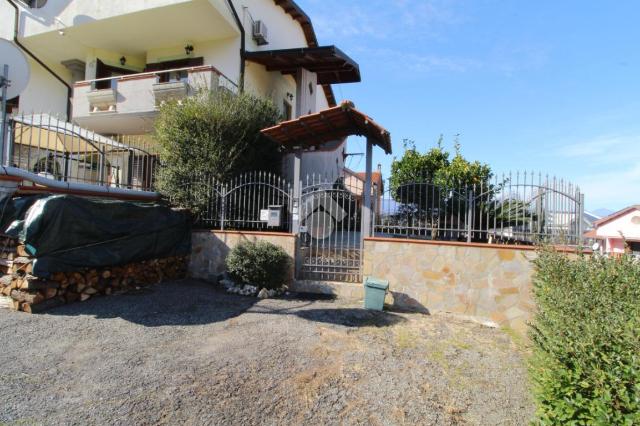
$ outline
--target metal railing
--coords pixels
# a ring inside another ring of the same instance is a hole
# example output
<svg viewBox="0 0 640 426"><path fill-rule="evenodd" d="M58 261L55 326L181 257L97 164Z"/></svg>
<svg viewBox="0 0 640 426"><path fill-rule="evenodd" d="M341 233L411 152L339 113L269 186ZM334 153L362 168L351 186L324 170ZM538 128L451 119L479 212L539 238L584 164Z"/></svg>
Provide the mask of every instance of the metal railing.
<svg viewBox="0 0 640 426"><path fill-rule="evenodd" d="M578 187L567 181L531 172L505 174L490 181L471 185L451 184L436 182L428 178L399 183L390 181L383 192L378 193L373 197L374 225L375 235L382 236L432 240L444 240L512 244L528 244L543 243L573 245L581 244L583 231L584 197Z"/></svg>
<svg viewBox="0 0 640 426"><path fill-rule="evenodd" d="M233 81L213 66L197 66L195 67L186 67L166 70L145 72L123 75L112 77L107 77L77 82L76 85L81 85L84 83L90 83L92 90L111 89L117 89L118 82L133 79L148 77L155 77L157 83L169 83L178 82L193 83L189 77L189 73L201 70L201 72L212 72L219 78L217 87L224 88L234 93L238 93L238 85Z"/></svg>
<svg viewBox="0 0 640 426"><path fill-rule="evenodd" d="M4 157L7 166L23 170L48 180L105 187L128 189L147 192L153 192L155 171L159 163L159 155L155 145L143 137L119 137L109 138L46 114L23 115L12 116L9 121L10 136Z"/></svg>
<svg viewBox="0 0 640 426"><path fill-rule="evenodd" d="M205 209L196 217L196 227L209 229L230 230L279 231L289 232L291 224L290 217L293 195L293 186L283 178L275 173L260 171L244 173L226 181L222 182L212 177L206 177L189 185L204 185L207 189L207 200ZM279 212L280 216L279 226L269 225L267 218L263 215L270 208Z"/></svg>

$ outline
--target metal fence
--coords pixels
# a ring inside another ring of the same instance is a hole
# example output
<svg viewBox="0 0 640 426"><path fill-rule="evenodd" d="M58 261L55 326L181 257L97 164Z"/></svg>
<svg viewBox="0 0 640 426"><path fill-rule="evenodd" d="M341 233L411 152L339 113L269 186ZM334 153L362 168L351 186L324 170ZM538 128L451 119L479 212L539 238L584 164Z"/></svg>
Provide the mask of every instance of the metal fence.
<svg viewBox="0 0 640 426"><path fill-rule="evenodd" d="M191 184L202 186L206 191L206 207L198 216L196 220L196 226L202 228L226 230L253 230L286 231L290 229L290 217L293 189L292 185L276 173L256 171L244 173L224 182L219 181L212 177L205 177ZM270 208L280 214L279 225L275 226L269 225L264 213Z"/></svg>
<svg viewBox="0 0 640 426"><path fill-rule="evenodd" d="M154 184L154 174L159 162L157 147L149 140L142 137L106 137L46 114L23 115L12 116L10 121L11 143L7 144L5 157L9 166L21 169L51 180L137 190L142 191L152 191Z"/></svg>
<svg viewBox="0 0 640 426"><path fill-rule="evenodd" d="M576 245L582 243L584 198L578 187L567 181L531 172L505 174L490 181L473 185L447 184L428 179L418 179L414 182L389 182L385 190L376 192L373 198L374 230L376 236L400 237L414 239L443 240L512 244L529 244L542 243Z"/></svg>
<svg viewBox="0 0 640 426"><path fill-rule="evenodd" d="M377 236L512 244L530 244L541 243L577 245L582 243L584 198L578 187L564 180L530 172L496 175L492 180L471 185L464 185L424 178L406 182L389 181L386 185L374 185L372 194L373 234ZM11 143L7 144L5 156L10 160L8 165L51 180L149 192L153 192L155 171L159 166L159 155L153 142L143 137L106 137L45 114L13 116L10 121ZM290 231L293 201L304 208L304 200L294 198L294 185L273 172L248 172L222 183L208 176L188 185L205 188L207 201L205 210L199 215L196 226L217 229ZM348 211L353 213L353 225L348 226L348 238L360 233L359 225L364 186L353 173L334 178L309 177L300 182L302 199L312 199L306 195L314 191L330 204L333 198L338 205L348 199ZM324 224L310 222L304 224L311 234L327 233L337 238ZM270 208L281 212L278 226L269 225L263 214ZM331 248L345 245L330 243Z"/></svg>

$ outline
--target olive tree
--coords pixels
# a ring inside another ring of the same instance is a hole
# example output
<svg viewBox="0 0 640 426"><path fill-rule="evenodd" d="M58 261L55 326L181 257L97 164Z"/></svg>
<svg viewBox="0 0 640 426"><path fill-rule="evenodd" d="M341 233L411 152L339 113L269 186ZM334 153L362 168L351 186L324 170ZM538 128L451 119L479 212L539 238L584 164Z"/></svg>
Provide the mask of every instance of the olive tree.
<svg viewBox="0 0 640 426"><path fill-rule="evenodd" d="M222 182L242 172L253 170L277 171L281 163L281 155L277 145L263 136L259 130L273 125L279 120L280 114L273 102L245 93L236 95L224 90L213 92L205 91L181 101L169 101L161 106L155 124L155 138L159 144L161 165L156 176L156 186L160 193L169 198L177 205L199 211L206 205L210 188L204 182L212 178Z"/></svg>

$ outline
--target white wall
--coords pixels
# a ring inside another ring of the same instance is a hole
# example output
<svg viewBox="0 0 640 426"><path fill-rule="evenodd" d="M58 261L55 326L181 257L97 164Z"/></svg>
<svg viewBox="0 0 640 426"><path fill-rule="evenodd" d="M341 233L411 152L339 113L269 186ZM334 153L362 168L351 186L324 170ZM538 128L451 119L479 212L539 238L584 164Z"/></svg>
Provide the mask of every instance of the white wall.
<svg viewBox="0 0 640 426"><path fill-rule="evenodd" d="M0 37L8 40L12 40L14 32L14 9L10 6L8 2L4 1L0 3Z"/></svg>
<svg viewBox="0 0 640 426"><path fill-rule="evenodd" d="M307 43L301 25L271 0L232 0L235 6L246 30L246 51L252 51L271 50L307 47ZM266 73L264 67L247 62L247 69L251 68L251 72L247 72L246 80L248 89L259 94L264 94L272 92L265 80L257 75L261 73ZM269 44L260 47L253 39L252 34L252 20L261 20L266 24L269 34L268 38ZM317 90L318 96L316 97L317 107L316 111L327 108L328 104L322 88L318 86ZM295 114L295 99L293 100L293 108ZM287 90L294 95L295 91ZM281 105L281 100L276 104ZM295 90L295 86L291 89Z"/></svg>
<svg viewBox="0 0 640 426"><path fill-rule="evenodd" d="M633 209L633 210L601 226L597 227L597 235L601 238L611 237L616 238L622 238L623 235L625 239L640 240L640 211Z"/></svg>
<svg viewBox="0 0 640 426"><path fill-rule="evenodd" d="M220 40L215 40L197 43L193 43L194 49L191 55L186 56L183 45L176 46L159 49L152 49L147 52L146 63L150 63L194 57L204 57L204 65L213 65L228 78L237 84L239 80L240 68L240 60L239 56L240 44L239 36Z"/></svg>
<svg viewBox="0 0 640 426"><path fill-rule="evenodd" d="M137 12L147 9L182 3L187 3L193 0L111 0L107 1L103 0L98 1L92 0L48 0L44 7L37 9L26 8L22 18L20 32L22 36L26 37L59 29L63 22L65 26L78 25L89 22Z"/></svg>
<svg viewBox="0 0 640 426"><path fill-rule="evenodd" d="M49 113L53 115L58 116L62 119L66 119L66 114L68 90L65 86L56 79L46 70L41 66L30 58L28 58L30 65L30 78L28 86L20 96L19 107L19 112L27 114L34 113ZM69 79L71 76L62 74Z"/></svg>
<svg viewBox="0 0 640 426"><path fill-rule="evenodd" d="M301 27L297 22L272 0L232 0L235 6L246 30L246 49L250 51L263 50L271 50L293 48L307 46L306 39ZM266 24L269 34L268 40L269 44L259 47L252 37L252 20L262 20Z"/></svg>

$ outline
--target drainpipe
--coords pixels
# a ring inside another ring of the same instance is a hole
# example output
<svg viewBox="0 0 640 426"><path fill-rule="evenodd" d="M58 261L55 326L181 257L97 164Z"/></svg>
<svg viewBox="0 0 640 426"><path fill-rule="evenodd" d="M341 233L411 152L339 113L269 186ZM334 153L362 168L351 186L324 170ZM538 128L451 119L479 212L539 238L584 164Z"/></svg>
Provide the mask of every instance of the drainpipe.
<svg viewBox="0 0 640 426"><path fill-rule="evenodd" d="M240 61L240 75L238 85L240 92L244 92L245 65L245 55L246 47L245 32L244 27L240 19L232 0L226 0L231 10L237 25L241 33Z"/></svg>
<svg viewBox="0 0 640 426"><path fill-rule="evenodd" d="M67 88L67 104L66 108L67 120L71 121L71 99L73 95L73 89L69 84L38 58L18 40L19 30L19 7L11 0L5 0L15 9L14 33L14 37L13 41L26 53L35 61L46 70L55 78Z"/></svg>

